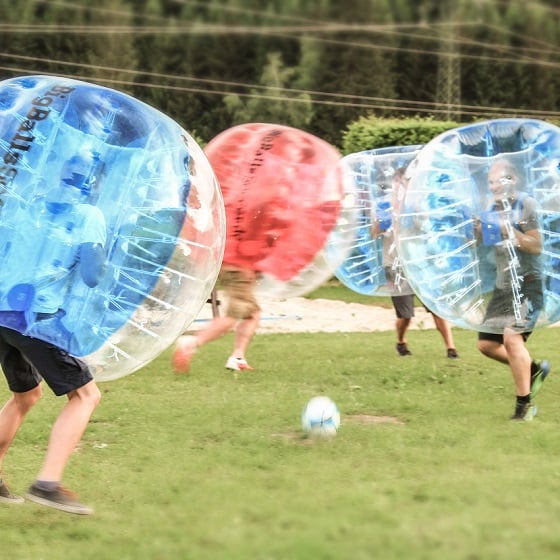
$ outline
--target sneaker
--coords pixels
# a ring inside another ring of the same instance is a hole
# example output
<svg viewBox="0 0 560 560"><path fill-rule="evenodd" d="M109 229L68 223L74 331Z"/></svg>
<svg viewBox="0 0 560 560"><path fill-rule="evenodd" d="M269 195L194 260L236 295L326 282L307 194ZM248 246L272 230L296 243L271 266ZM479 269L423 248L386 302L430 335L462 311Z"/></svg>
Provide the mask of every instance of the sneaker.
<svg viewBox="0 0 560 560"><path fill-rule="evenodd" d="M237 371L246 370L254 370L254 368L250 366L244 358L237 358L233 356L230 356L225 364L225 368L231 370Z"/></svg>
<svg viewBox="0 0 560 560"><path fill-rule="evenodd" d="M530 387L531 391L531 396L534 397L539 390L542 384L548 375L550 371L550 364L546 359L538 364L539 368L535 374L531 376L531 383Z"/></svg>
<svg viewBox="0 0 560 560"><path fill-rule="evenodd" d="M513 416L510 418L515 421L532 421L537 413L537 407L530 402L526 403L516 403L516 407Z"/></svg>
<svg viewBox="0 0 560 560"><path fill-rule="evenodd" d="M196 352L196 340L194 336L180 336L177 341L175 347L172 358L174 368L177 373L186 373L189 371L191 362L195 352Z"/></svg>
<svg viewBox="0 0 560 560"><path fill-rule="evenodd" d="M451 359L455 359L460 357L459 356L455 348L448 348L447 351L447 357Z"/></svg>
<svg viewBox="0 0 560 560"><path fill-rule="evenodd" d="M399 355L402 356L412 355L412 353L408 348L406 343L397 343L396 345L396 349Z"/></svg>
<svg viewBox="0 0 560 560"><path fill-rule="evenodd" d="M16 504L20 504L24 502L23 498L12 493L9 489L7 485L4 481L0 480L0 502Z"/></svg>
<svg viewBox="0 0 560 560"><path fill-rule="evenodd" d="M60 485L55 490L49 491L44 490L33 484L29 489L27 494L25 495L28 500L69 513L84 515L88 515L93 513L93 509L88 506L78 502L74 493Z"/></svg>

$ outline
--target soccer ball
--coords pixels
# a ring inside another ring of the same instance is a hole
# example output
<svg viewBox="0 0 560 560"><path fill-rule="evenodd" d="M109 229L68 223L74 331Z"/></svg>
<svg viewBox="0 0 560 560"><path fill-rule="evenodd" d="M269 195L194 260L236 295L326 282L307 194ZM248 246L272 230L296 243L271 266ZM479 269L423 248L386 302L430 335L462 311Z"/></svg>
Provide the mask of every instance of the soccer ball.
<svg viewBox="0 0 560 560"><path fill-rule="evenodd" d="M311 399L303 409L301 418L303 431L310 437L331 438L335 436L340 425L340 414L337 405L329 398L325 396L318 396Z"/></svg>

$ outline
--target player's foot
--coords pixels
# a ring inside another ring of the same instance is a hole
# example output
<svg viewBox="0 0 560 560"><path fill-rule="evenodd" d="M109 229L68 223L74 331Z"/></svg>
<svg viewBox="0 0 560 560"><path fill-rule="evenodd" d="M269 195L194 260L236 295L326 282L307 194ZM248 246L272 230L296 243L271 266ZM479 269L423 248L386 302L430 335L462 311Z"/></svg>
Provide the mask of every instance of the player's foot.
<svg viewBox="0 0 560 560"><path fill-rule="evenodd" d="M538 364L539 368L531 377L531 397L535 396L539 390L542 384L548 375L550 371L550 363L546 360L544 360Z"/></svg>
<svg viewBox="0 0 560 560"><path fill-rule="evenodd" d="M447 357L451 359L455 359L460 357L459 356L455 348L448 348L447 351Z"/></svg>
<svg viewBox="0 0 560 560"><path fill-rule="evenodd" d="M408 348L407 344L403 342L404 343L397 343L396 346L397 353L401 356L413 355L412 354L412 353Z"/></svg>
<svg viewBox="0 0 560 560"><path fill-rule="evenodd" d="M254 368L250 366L244 358L239 358L232 356L230 356L225 364L225 368L231 370L237 371L248 370L254 370Z"/></svg>
<svg viewBox="0 0 560 560"><path fill-rule="evenodd" d="M23 498L12 493L9 489L6 483L0 479L0 502L16 504L20 504L24 502Z"/></svg>
<svg viewBox="0 0 560 560"><path fill-rule="evenodd" d="M88 506L78 502L74 493L60 485L55 489L51 491L44 490L33 484L29 489L28 493L25 495L27 499L39 504L54 508L69 513L84 515L88 515L93 513L93 509Z"/></svg>
<svg viewBox="0 0 560 560"><path fill-rule="evenodd" d="M537 407L530 402L526 403L516 403L515 411L511 418L512 420L517 421L532 421L537 413Z"/></svg>
<svg viewBox="0 0 560 560"><path fill-rule="evenodd" d="M175 347L172 358L174 368L177 373L186 373L189 371L191 362L195 352L196 352L196 340L194 336L180 336L177 341Z"/></svg>

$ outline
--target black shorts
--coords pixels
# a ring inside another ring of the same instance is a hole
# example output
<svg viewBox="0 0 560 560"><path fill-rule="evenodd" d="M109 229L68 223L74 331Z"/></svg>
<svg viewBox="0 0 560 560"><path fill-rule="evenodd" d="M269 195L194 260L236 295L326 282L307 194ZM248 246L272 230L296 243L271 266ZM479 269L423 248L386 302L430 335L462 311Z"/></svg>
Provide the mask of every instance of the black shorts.
<svg viewBox="0 0 560 560"><path fill-rule="evenodd" d="M487 305L484 321L485 326L501 330L505 328L512 328L520 332L528 332L532 331L543 308L544 304L543 288L541 279L529 279L524 279L521 286L521 307L519 311L520 317L516 317L514 309L514 296L513 291L495 288Z"/></svg>
<svg viewBox="0 0 560 560"><path fill-rule="evenodd" d="M412 318L415 314L414 307L414 294L408 294L410 295L391 296L392 303L396 313L397 318L408 319Z"/></svg>
<svg viewBox="0 0 560 560"><path fill-rule="evenodd" d="M479 340L485 340L497 342L503 344L504 341L503 334L499 333L495 333L479 332L478 337ZM522 335L524 341L526 342L530 335L532 331L525 331L527 332L518 333Z"/></svg>
<svg viewBox="0 0 560 560"><path fill-rule="evenodd" d="M57 396L66 394L83 386L94 379L92 374L84 362L50 343L23 335L17 331L0 326L0 363L11 391L15 393L22 393L34 389L43 378L47 384Z"/></svg>

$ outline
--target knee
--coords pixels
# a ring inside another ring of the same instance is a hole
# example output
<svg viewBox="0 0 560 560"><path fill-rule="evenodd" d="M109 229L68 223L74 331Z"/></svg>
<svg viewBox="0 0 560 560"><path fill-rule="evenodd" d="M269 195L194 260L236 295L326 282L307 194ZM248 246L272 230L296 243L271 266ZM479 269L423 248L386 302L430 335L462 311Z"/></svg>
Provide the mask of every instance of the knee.
<svg viewBox="0 0 560 560"><path fill-rule="evenodd" d="M92 391L90 391L89 399L91 404L93 408L97 408L101 402L102 396L101 392L97 386L97 385L92 386Z"/></svg>
<svg viewBox="0 0 560 560"><path fill-rule="evenodd" d="M523 340L521 336L517 336L513 337L504 337L504 346L507 353L512 356L519 355L525 350L525 345Z"/></svg>
<svg viewBox="0 0 560 560"><path fill-rule="evenodd" d="M42 395L42 386L39 384L34 388L29 391L22 393L16 393L13 395L15 403L21 414L25 415L38 401Z"/></svg>
<svg viewBox="0 0 560 560"><path fill-rule="evenodd" d="M74 398L78 398L82 404L93 410L100 404L101 400L101 393L95 382L92 381L84 386L76 390L72 393L68 395L70 399Z"/></svg>
<svg viewBox="0 0 560 560"><path fill-rule="evenodd" d="M477 343L477 347L480 352L484 355L487 356L491 356L492 354L488 341L482 340L478 340Z"/></svg>

